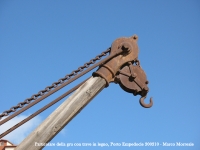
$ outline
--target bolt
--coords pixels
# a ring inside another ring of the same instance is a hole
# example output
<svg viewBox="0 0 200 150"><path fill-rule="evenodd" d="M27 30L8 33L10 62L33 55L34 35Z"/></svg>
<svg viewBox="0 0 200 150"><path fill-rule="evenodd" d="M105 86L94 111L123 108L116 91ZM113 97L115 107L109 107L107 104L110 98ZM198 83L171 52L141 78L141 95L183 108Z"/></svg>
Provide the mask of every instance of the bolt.
<svg viewBox="0 0 200 150"><path fill-rule="evenodd" d="M134 73L133 72L132 77L136 78L138 76L136 75L138 74Z"/></svg>
<svg viewBox="0 0 200 150"><path fill-rule="evenodd" d="M127 45L123 45L122 48L122 50L127 51L129 51L129 47Z"/></svg>
<svg viewBox="0 0 200 150"><path fill-rule="evenodd" d="M149 82L148 79L145 83L146 84L150 83Z"/></svg>
<svg viewBox="0 0 200 150"><path fill-rule="evenodd" d="M137 74L135 73L131 73L130 78L129 76L130 81L134 81L134 80L137 76Z"/></svg>
<svg viewBox="0 0 200 150"><path fill-rule="evenodd" d="M122 47L121 47L123 51L128 52L130 52L130 45L127 43L123 43Z"/></svg>

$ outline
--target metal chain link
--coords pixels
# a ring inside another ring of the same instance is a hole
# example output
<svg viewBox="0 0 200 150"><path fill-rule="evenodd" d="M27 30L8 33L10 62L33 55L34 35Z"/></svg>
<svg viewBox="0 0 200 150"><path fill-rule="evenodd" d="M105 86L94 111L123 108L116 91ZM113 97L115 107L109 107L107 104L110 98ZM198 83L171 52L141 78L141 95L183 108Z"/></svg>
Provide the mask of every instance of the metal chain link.
<svg viewBox="0 0 200 150"><path fill-rule="evenodd" d="M75 76L79 73L83 71L84 69L89 68L91 64L95 64L96 61L101 59L102 57L107 55L111 50L111 48L108 48L107 50L103 52L99 55L98 55L94 58L92 59L88 62L84 64L84 65L80 67L76 70L72 71L71 73L66 75L65 77L60 79L56 82L52 83L52 85L51 86L47 86L44 90L39 91L38 93L33 95L29 98L25 99L24 101L19 103L15 106L11 107L10 109L5 111L1 114L0 115L0 121L2 117L7 116L12 112L14 112L18 109L24 107L24 105L31 103L31 101L34 101L46 94L50 91L61 85L65 82L71 78Z"/></svg>

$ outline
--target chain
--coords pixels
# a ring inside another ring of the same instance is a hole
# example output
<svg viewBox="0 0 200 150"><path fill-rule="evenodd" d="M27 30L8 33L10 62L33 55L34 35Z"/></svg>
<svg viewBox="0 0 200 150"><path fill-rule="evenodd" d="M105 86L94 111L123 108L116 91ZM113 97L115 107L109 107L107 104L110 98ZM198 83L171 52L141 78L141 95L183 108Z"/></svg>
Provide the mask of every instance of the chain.
<svg viewBox="0 0 200 150"><path fill-rule="evenodd" d="M45 95L57 87L60 86L67 81L73 77L74 77L79 73L83 71L84 69L89 68L91 64L95 64L98 59L99 61L102 57L107 55L107 53L110 53L111 49L112 48L108 48L107 50L103 52L99 55L98 55L94 58L90 60L90 61L86 63L82 66L81 66L76 70L72 71L71 73L66 75L65 77L60 79L56 82L52 83L52 85L51 86L47 86L44 90L39 91L38 93L33 95L29 98L25 99L24 101L19 103L15 106L11 107L10 109L5 111L1 114L0 115L0 121L2 117L7 116L11 113L14 112L16 112L17 109L24 107L24 105L28 105L29 104L33 101L38 100L36 99L43 97L41 96Z"/></svg>
<svg viewBox="0 0 200 150"><path fill-rule="evenodd" d="M0 134L0 139L11 132L25 123L33 118L37 115L41 113L42 112L56 103L68 95L73 92L77 89L84 83L90 78L88 78L82 82L71 89L60 96L48 104L46 105L42 108L38 110L34 113L29 116L15 125L11 127L11 128L4 132L5 133Z"/></svg>

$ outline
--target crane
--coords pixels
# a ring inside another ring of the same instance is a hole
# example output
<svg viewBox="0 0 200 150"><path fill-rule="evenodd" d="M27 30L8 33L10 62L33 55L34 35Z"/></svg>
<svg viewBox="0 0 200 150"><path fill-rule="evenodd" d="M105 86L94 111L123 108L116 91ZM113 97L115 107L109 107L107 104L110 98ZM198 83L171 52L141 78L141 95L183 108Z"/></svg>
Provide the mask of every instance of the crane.
<svg viewBox="0 0 200 150"><path fill-rule="evenodd" d="M29 135L17 146L16 150L32 149L37 150L42 149L46 144L42 144L36 147L35 148L34 142L43 143L47 143L57 135L85 106L99 93L105 88L109 86L109 84L113 82L119 85L125 92L131 93L135 96L140 95L141 97L139 101L141 106L146 108L150 108L154 103L151 97L148 105L144 101L146 97L149 90L148 86L148 82L146 74L142 68L139 61L138 57L139 51L137 43L138 37L137 35L134 35L130 37L123 37L116 39L108 49L97 56L93 59L83 65L76 70L55 82L50 86L48 86L43 90L40 91L29 98L20 103L6 111L0 114L0 119L6 116L9 116L0 121L0 125L1 125L33 106L52 94L79 78L93 69L97 67L99 68L93 73L91 77L82 82L46 105L22 121L0 135L0 139L34 117L45 110L65 97L71 93L75 92L66 100L51 114ZM107 56L105 55L110 54L102 60L100 60L101 58ZM10 115L13 111L14 113Z"/></svg>

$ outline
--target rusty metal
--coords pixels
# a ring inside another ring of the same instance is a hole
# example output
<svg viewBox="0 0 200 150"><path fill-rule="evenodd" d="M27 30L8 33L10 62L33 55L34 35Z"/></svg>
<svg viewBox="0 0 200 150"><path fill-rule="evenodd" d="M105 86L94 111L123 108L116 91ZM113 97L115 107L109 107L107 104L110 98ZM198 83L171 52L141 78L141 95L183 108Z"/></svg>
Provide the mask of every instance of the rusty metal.
<svg viewBox="0 0 200 150"><path fill-rule="evenodd" d="M4 133L0 134L0 139L8 134L14 130L22 125L36 116L42 112L56 103L62 99L67 96L71 93L75 91L77 89L84 83L90 78L88 78L82 82L71 89L63 94L63 95L60 96L48 104L46 105L45 106L34 113L32 114L28 117L23 120L12 127L6 131Z"/></svg>
<svg viewBox="0 0 200 150"><path fill-rule="evenodd" d="M86 68L89 68L91 64L93 64L98 60L99 60L104 56L106 56L109 52L110 54L110 48L107 49L107 50L98 55L93 59L83 65L76 70L72 71L73 72L60 79L56 82L54 82L51 86L47 86L44 90L39 91L38 94L35 94L31 96L31 97L24 100L24 102L19 103L15 106L10 108L10 110L7 110L0 114L0 121L3 116L8 116L11 112L17 112L1 121L0 124L1 125L14 117L19 114L23 112L29 108L36 104L44 99L62 88L80 77L101 64L109 59L110 59L115 56L114 55L110 55L109 58L105 58L103 61L99 62L93 66L91 67L89 71L82 71ZM15 111L20 108L21 108L18 112ZM27 106L25 108L24 105L25 105ZM76 74L81 73L78 75ZM33 101L32 103L30 102ZM27 105L25 104L29 104Z"/></svg>
<svg viewBox="0 0 200 150"><path fill-rule="evenodd" d="M115 80L119 83L120 87L127 92L132 93L133 93L134 96L139 95L141 95L140 102L141 106L146 107L144 108L149 108L153 105L153 101L151 97L150 102L149 104L145 104L144 101L149 90L148 86L146 85L149 83L147 79L146 75L144 71L139 64L139 61L137 61L133 64L130 62L129 62L126 64L119 70L118 75L117 75Z"/></svg>
<svg viewBox="0 0 200 150"><path fill-rule="evenodd" d="M101 65L98 70L94 73L93 72L93 76L100 76L106 80L107 85L108 87L109 83L114 81L114 78L116 74L119 70L124 64L130 61L133 61L137 59L139 51L137 44L137 36L135 35L129 38L124 38L126 37L116 39L112 44L110 54L114 54L118 52L119 51L123 51L123 53L122 54L117 56L109 61Z"/></svg>
<svg viewBox="0 0 200 150"><path fill-rule="evenodd" d="M148 104L144 103L144 98L145 100L146 96L142 97L141 97L139 101L141 105L142 106L146 108L148 108L152 107L153 103L152 96L150 99L150 103Z"/></svg>
<svg viewBox="0 0 200 150"><path fill-rule="evenodd" d="M127 38L120 38L114 41L111 47L111 54L115 53L119 51L124 51L121 54L116 56L116 57L101 65L97 71L93 73L93 76L100 76L106 80L107 86L108 86L110 82L120 83L119 84L124 91L131 93L133 93L135 97L137 95L141 95L140 102L141 106L146 107L144 108L149 108L153 105L153 101L151 97L150 102L149 104L144 103L144 99L145 99L149 89L147 86L148 83L147 78L145 73L142 69L139 62L138 58L139 48L138 50L137 40L138 38L135 34L134 36Z"/></svg>

